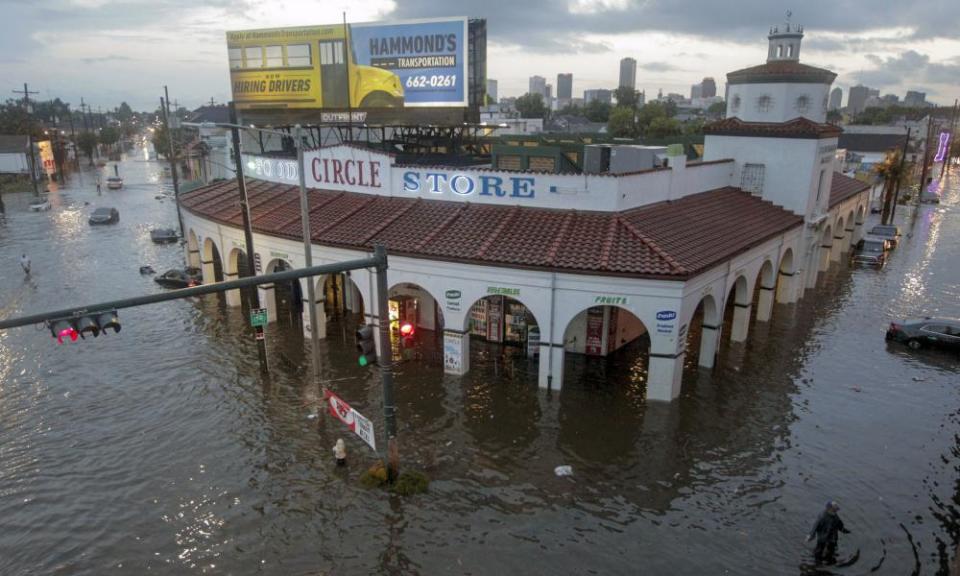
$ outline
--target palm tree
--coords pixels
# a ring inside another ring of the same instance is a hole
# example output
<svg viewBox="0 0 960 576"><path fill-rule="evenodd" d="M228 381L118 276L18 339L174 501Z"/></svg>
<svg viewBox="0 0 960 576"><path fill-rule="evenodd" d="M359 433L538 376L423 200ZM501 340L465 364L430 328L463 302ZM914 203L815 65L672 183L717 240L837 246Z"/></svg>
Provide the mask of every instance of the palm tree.
<svg viewBox="0 0 960 576"><path fill-rule="evenodd" d="M909 178L911 168L909 164L903 161L901 152L898 148L887 152L883 160L875 165L873 170L878 176L884 180L883 197L882 224L887 224L890 218L891 209L893 201L894 190L898 189L898 184L906 182Z"/></svg>

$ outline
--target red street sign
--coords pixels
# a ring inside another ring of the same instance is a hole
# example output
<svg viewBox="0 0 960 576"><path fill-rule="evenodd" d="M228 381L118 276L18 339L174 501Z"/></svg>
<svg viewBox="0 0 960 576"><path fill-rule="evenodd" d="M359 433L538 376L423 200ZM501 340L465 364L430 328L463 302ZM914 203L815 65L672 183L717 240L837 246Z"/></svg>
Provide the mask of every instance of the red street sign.
<svg viewBox="0 0 960 576"><path fill-rule="evenodd" d="M374 431L371 421L352 408L341 398L328 390L324 390L324 399L328 406L330 414L337 418L362 439L373 449L376 450Z"/></svg>

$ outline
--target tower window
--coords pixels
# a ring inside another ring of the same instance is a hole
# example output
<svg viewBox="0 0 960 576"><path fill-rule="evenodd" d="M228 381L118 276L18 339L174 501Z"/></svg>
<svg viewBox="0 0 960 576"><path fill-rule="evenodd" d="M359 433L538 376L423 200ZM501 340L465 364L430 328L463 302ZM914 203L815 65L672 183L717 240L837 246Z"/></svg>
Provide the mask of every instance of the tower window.
<svg viewBox="0 0 960 576"><path fill-rule="evenodd" d="M796 100L795 106L797 111L801 113L804 113L808 111L810 107L810 100L809 96L805 95L800 95Z"/></svg>
<svg viewBox="0 0 960 576"><path fill-rule="evenodd" d="M778 45L777 48L777 58L782 58L783 54L783 45Z"/></svg>
<svg viewBox="0 0 960 576"><path fill-rule="evenodd" d="M787 45L786 52L786 56L787 58L791 58L793 54L793 46L791 45Z"/></svg>
<svg viewBox="0 0 960 576"><path fill-rule="evenodd" d="M757 110L760 112L768 112L772 109L773 105L773 100L771 96L767 95L761 95L757 100Z"/></svg>
<svg viewBox="0 0 960 576"><path fill-rule="evenodd" d="M735 113L738 112L741 104L741 98L739 94L737 94L732 98L731 105L731 111Z"/></svg>
<svg viewBox="0 0 960 576"><path fill-rule="evenodd" d="M757 195L762 195L763 191L765 168L765 164L744 163L741 175L741 190Z"/></svg>

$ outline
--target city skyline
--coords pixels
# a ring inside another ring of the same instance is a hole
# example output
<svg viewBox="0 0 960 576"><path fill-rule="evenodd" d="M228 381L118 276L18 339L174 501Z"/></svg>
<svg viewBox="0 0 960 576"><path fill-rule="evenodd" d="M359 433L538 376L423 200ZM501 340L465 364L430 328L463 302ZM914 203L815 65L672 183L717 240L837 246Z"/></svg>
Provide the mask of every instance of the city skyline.
<svg viewBox="0 0 960 576"><path fill-rule="evenodd" d="M707 77L715 77L721 97L727 72L764 62L766 54L758 48L771 26L784 20L784 12L761 5L751 10L723 10L708 3L665 13L615 0L578 0L561 9L542 1L523 5L490 3L480 6L455 2L438 6L417 0L375 0L360 6L342 2L323 4L301 0L285 0L270 9L250 0L197 3L180 0L149 2L137 0L48 0L36 3L16 2L7 6L8 17L0 24L1 70L6 81L0 85L8 93L28 81L40 100L57 97L78 105L81 95L92 106L112 107L124 100L136 109L155 109L165 83L179 103L193 108L213 98L220 103L230 99L225 30L339 22L346 8L348 22L461 15L488 19L488 77L498 79L499 97L524 95L532 74L552 78L561 73L573 73L573 97L581 97L585 89L614 89L619 82L619 61L627 56L637 60L636 89L649 93L689 93L690 86ZM950 105L960 94L960 40L951 37L960 18L935 0L926 0L908 12L890 8L840 7L815 2L791 18L806 28L803 62L838 72L836 84L845 91L859 83L902 96L909 90L927 92L927 101Z"/></svg>

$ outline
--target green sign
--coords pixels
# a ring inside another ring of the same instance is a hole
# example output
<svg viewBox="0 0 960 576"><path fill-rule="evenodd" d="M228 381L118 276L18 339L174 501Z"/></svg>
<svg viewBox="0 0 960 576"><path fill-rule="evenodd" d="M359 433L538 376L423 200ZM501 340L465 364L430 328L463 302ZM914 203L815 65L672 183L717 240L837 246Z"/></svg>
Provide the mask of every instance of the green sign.
<svg viewBox="0 0 960 576"><path fill-rule="evenodd" d="M516 296L520 295L520 288L513 288L497 287L491 286L487 288L487 294L494 295Z"/></svg>
<svg viewBox="0 0 960 576"><path fill-rule="evenodd" d="M252 327L263 327L267 325L268 321L267 309L263 308L256 309L252 309L250 313L250 319Z"/></svg>
<svg viewBox="0 0 960 576"><path fill-rule="evenodd" d="M627 305L628 301L627 297L619 296L609 296L604 295L600 296L596 296L595 299L594 304L609 305Z"/></svg>

